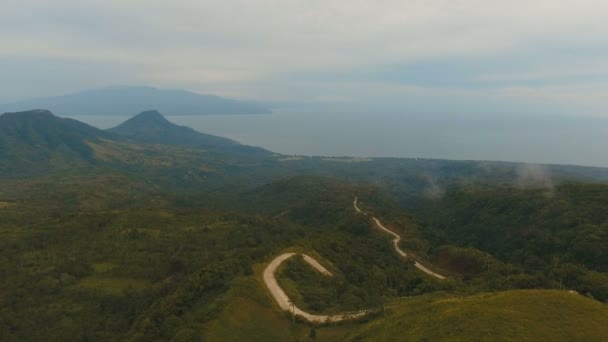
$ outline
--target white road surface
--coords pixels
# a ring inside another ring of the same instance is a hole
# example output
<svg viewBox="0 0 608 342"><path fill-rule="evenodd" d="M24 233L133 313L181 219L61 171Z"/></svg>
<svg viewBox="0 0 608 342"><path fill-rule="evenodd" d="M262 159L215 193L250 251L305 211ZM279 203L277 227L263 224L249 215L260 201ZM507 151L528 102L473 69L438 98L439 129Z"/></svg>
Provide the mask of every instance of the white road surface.
<svg viewBox="0 0 608 342"><path fill-rule="evenodd" d="M372 216L372 219L378 228L394 237L393 241L392 239L394 249L399 255L403 257L407 257L407 253L406 253L399 247L399 243L401 240L401 236L390 230L384 226L378 218ZM439 279L445 279L445 277L428 269L428 268L416 261L415 262L415 267L427 274ZM365 212L358 207L358 199L356 196L353 203L354 207L357 212L362 214L367 215Z"/></svg>
<svg viewBox="0 0 608 342"><path fill-rule="evenodd" d="M331 322L337 322L361 317L372 311L370 310L364 310L351 313L347 313L336 315L317 315L306 312L299 308L292 302L284 291L279 285L274 274L283 262L297 254L295 253L283 253L271 261L264 271L263 276L264 282L275 301L282 310L291 312L295 315L298 315L310 322L316 323ZM393 246L397 253L403 257L408 255L398 246L401 239L399 235L385 227L377 217L372 217L373 222L383 231L393 236ZM327 276L332 276L334 275L316 260L308 255L303 254L303 259L314 268L321 273ZM430 270L416 261L415 266L423 272L439 279L445 279L445 277ZM355 198L353 204L356 211L367 216L370 216L358 207L357 198Z"/></svg>
<svg viewBox="0 0 608 342"><path fill-rule="evenodd" d="M289 298L282 288L279 286L275 276L277 270L283 262L297 254L295 253L284 253L275 258L266 268L264 271L263 278L266 285L275 301L282 310L293 312L293 314L298 315L311 322L317 323L330 322L336 322L344 320L352 319L364 316L369 310L365 310L353 313L337 315L317 315L306 312L297 307ZM303 255L305 261L325 275L332 276L331 273L314 259L307 255Z"/></svg>

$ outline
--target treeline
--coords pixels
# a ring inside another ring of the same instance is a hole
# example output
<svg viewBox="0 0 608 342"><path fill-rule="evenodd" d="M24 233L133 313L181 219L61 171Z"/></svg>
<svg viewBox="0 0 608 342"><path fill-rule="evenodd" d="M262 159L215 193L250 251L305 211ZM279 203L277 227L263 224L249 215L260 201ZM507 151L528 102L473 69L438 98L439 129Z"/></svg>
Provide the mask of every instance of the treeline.
<svg viewBox="0 0 608 342"><path fill-rule="evenodd" d="M373 308L381 309L386 303L398 297L418 295L443 290L452 290L459 286L457 281L439 281L422 273L413 266L413 262L401 259L392 248L388 236L374 229L370 218L357 213L353 206L354 195L374 202L378 206L386 204L388 208L396 208L381 191L374 187L349 184L330 179L305 178L286 179L275 191L300 187L301 191L290 191L284 194L290 197L284 201L293 204L285 216L302 225L311 233L305 240L296 242L296 246L309 253L313 252L332 271L334 277L323 276L298 257L288 261L279 276L279 280L296 304L312 312L323 313L336 313Z"/></svg>
<svg viewBox="0 0 608 342"><path fill-rule="evenodd" d="M550 189L523 189L508 187L471 188L448 192L443 198L435 200L422 199L415 212L420 223L417 229L417 236L427 243L418 243L424 247L433 246L445 246L440 248L426 248L424 252L438 263L470 277L494 270L518 281L515 285L521 287L554 287L571 288L585 294L589 294L601 301L608 301L608 216L605 209L608 202L608 185L569 183Z"/></svg>
<svg viewBox="0 0 608 342"><path fill-rule="evenodd" d="M174 195L167 196L157 193L151 198L134 201L127 206L117 205L111 200L123 201L122 195L135 198L132 187L104 189L90 182L79 191L77 187L69 187L63 192L50 193L33 191L40 197L21 197L13 205L0 208L0 287L0 340L12 341L37 340L169 340L176 336L196 337L204 322L214 317L223 305L221 299L235 277L251 275L253 264L265 261L306 234L306 230L288 221L218 209L194 208L177 208Z"/></svg>
<svg viewBox="0 0 608 342"><path fill-rule="evenodd" d="M251 276L254 264L268 261L283 249L296 247L315 251L335 264L336 277L322 296L306 291L314 286L306 282L307 274L293 274L305 297L302 301L316 310L349 310L377 306L394 297L428 292L443 288L397 258L384 235L374 233L368 220L354 212L352 205L354 195L387 200L376 187L354 185L329 178L295 177L243 193L242 187L224 192L177 193L167 193L154 187L146 187L144 180L117 175L95 173L61 179L56 185L43 180L39 184L23 183L26 191L15 191L11 205L0 208L0 277L1 291L0 296L0 340L149 340L197 339L204 323L216 318L226 304L223 299L236 277Z"/></svg>
<svg viewBox="0 0 608 342"><path fill-rule="evenodd" d="M297 259L287 264L280 278L298 305L316 312L336 312L381 306L395 298L439 291L472 292L518 288L570 288L604 301L608 298L606 220L604 208L608 200L608 186L572 184L557 187L550 195L543 191L497 188L469 189L449 192L441 199L420 201L421 205L408 215L376 187L316 177L293 177L252 190L238 186L229 191L165 192L141 180L109 173L75 176L37 183L17 182L2 192L12 200L0 208L0 340L14 341L31 340L196 340L205 322L215 319L226 304L223 299L237 277L251 277L254 265L268 261L290 247L313 253L336 275L327 279ZM397 256L390 244L390 237L375 230L367 217L356 213L351 202L358 195L364 210L375 213L404 236L403 247L426 259L459 275L446 281L436 281Z"/></svg>

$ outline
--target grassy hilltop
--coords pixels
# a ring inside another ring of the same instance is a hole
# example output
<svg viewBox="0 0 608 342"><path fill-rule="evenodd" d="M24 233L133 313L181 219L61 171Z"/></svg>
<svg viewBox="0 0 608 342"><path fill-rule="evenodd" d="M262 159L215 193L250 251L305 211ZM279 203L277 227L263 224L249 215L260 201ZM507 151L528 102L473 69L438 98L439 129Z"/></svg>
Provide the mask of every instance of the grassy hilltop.
<svg viewBox="0 0 608 342"><path fill-rule="evenodd" d="M608 306L580 295L558 290L515 290L493 293L486 293L463 297L449 297L429 295L401 300L384 314L368 322L315 327L317 341L479 341L604 341L608 335ZM245 339L253 341L314 341L309 337L311 328L303 323L292 324L288 315L277 311L268 300L261 283L252 279L240 282L220 316L205 326L205 340L239 341Z"/></svg>
<svg viewBox="0 0 608 342"><path fill-rule="evenodd" d="M608 306L582 296L565 291L547 290L519 290L476 295L462 298L434 299L430 298L412 299L391 311L387 316L367 324L348 336L347 340L354 341L368 340L379 341L415 341L419 340L468 341L567 341L577 340L592 341L605 340L608 336Z"/></svg>

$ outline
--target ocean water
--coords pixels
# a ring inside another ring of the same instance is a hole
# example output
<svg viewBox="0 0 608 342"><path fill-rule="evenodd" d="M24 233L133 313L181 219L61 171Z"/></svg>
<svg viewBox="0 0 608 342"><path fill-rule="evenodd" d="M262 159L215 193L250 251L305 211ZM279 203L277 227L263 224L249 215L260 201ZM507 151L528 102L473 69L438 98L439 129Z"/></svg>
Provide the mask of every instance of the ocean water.
<svg viewBox="0 0 608 342"><path fill-rule="evenodd" d="M266 115L169 116L169 120L177 124L188 126L202 132L228 137L245 144L260 146L273 151L290 155L430 158L464 160L496 160L538 163L570 164L608 167L608 118L590 118L571 116L528 116L524 115L492 116L407 115L398 113L377 114L313 113L280 112ZM71 116L76 119L103 129L115 126L128 119L127 117Z"/></svg>

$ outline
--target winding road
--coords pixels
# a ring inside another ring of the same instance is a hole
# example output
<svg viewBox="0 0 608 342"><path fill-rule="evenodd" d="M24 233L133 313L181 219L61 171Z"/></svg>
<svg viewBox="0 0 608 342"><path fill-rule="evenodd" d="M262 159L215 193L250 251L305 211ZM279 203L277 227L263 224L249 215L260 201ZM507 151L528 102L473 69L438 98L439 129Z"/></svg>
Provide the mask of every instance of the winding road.
<svg viewBox="0 0 608 342"><path fill-rule="evenodd" d="M399 255L403 257L407 257L407 253L406 253L399 247L399 243L401 240L401 236L390 230L383 225L378 218L372 216L372 219L378 228L391 235L395 238L392 240L394 249ZM427 274L439 279L445 279L446 277L432 271L417 261L415 261L415 267ZM358 199L356 196L353 205L357 212L367 216L369 215L358 207Z"/></svg>
<svg viewBox="0 0 608 342"><path fill-rule="evenodd" d="M298 253L283 253L272 260L263 273L263 280L270 293L280 308L285 311L291 311L294 315L298 315L310 322L316 323L335 322L360 318L373 310L363 310L355 312L338 314L339 315L317 315L306 312L299 308L292 302L284 291L279 285L275 276L276 272L282 263L296 255ZM385 227L376 217L371 217L378 228L394 237L393 242L393 247L398 254L403 257L407 257L407 254L398 246L401 239L399 235ZM333 274L313 258L305 254L302 254L305 262L321 273L327 276L333 276ZM415 260L415 267L427 274L439 279L445 279L445 277L430 270ZM367 216L370 215L358 207L358 199L356 196L353 203L354 208L357 212Z"/></svg>
<svg viewBox="0 0 608 342"><path fill-rule="evenodd" d="M370 310L364 310L350 314L330 315L317 315L306 312L297 307L289 298L281 287L279 286L275 276L277 270L283 262L296 255L296 253L284 253L275 258L265 269L263 275L264 282L280 308L285 311L292 311L293 315L298 315L311 322L317 323L334 322L361 317L365 315ZM305 261L318 271L328 276L333 276L330 272L315 260L307 255L303 255Z"/></svg>

